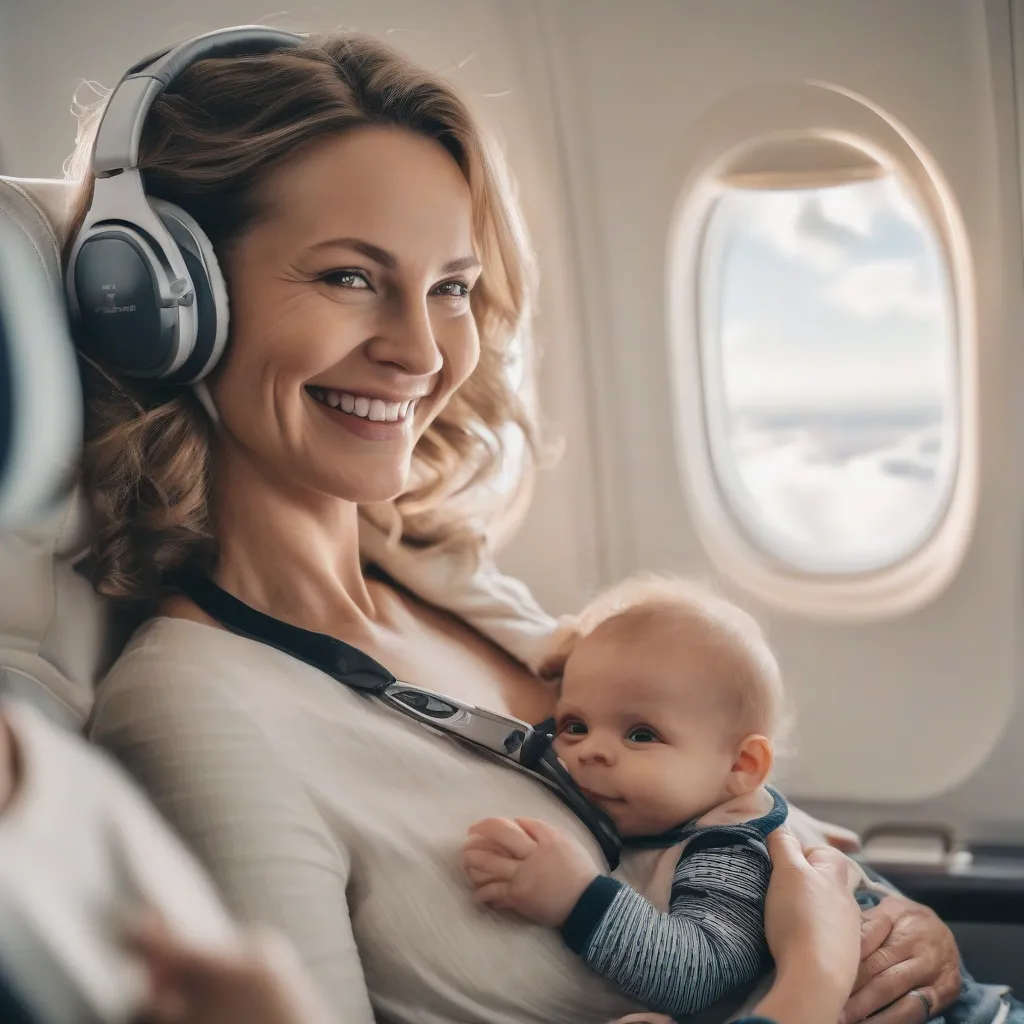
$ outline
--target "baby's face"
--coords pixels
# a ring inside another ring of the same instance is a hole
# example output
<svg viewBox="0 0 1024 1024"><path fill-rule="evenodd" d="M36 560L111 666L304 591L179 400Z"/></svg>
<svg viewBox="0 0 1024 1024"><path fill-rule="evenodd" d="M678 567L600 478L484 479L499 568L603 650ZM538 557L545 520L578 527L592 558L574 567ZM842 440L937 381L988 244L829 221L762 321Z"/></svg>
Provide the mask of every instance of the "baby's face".
<svg viewBox="0 0 1024 1024"><path fill-rule="evenodd" d="M636 642L625 641L618 632L599 629L578 643L566 664L556 716L558 727L554 748L586 796L614 820L622 836L657 834L697 816L729 798L726 783L736 756L735 724L713 676L713 660L698 646L684 644L663 632Z"/></svg>

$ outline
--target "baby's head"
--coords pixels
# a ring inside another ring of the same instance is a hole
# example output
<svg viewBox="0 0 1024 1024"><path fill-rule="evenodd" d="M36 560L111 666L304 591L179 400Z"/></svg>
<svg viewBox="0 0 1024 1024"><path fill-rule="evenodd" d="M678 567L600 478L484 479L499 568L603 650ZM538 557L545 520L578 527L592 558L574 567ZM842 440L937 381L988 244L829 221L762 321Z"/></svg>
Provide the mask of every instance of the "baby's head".
<svg viewBox="0 0 1024 1024"><path fill-rule="evenodd" d="M783 696L779 667L756 620L742 610L707 590L677 578L640 576L615 586L589 605L564 634L562 684L557 710L556 751L587 796L614 819L622 835L655 834L687 821L734 797L751 792L765 781L773 762L772 742L781 723Z"/></svg>

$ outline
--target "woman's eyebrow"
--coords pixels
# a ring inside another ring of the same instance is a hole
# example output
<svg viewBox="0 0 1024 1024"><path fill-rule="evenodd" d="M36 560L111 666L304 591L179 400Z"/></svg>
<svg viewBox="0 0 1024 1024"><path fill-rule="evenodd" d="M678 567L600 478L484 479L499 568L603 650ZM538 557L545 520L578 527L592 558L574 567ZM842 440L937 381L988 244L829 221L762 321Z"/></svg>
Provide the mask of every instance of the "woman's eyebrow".
<svg viewBox="0 0 1024 1024"><path fill-rule="evenodd" d="M364 255L386 269L393 270L397 267L398 261L394 254L366 240L355 238L332 238L316 243L310 247L313 252L328 248L348 248ZM481 266L479 259L474 254L450 260L442 266L441 272L447 274L473 269Z"/></svg>
<svg viewBox="0 0 1024 1024"><path fill-rule="evenodd" d="M477 257L470 255L449 261L442 266L441 271L446 274L456 273L479 268L482 265Z"/></svg>

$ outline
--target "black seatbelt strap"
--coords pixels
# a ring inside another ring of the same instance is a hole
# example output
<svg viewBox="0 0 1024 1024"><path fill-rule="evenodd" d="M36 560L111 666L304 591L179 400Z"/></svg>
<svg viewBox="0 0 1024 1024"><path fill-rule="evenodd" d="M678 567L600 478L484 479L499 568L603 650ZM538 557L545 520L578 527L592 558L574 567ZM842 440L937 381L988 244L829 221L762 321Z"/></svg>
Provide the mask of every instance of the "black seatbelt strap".
<svg viewBox="0 0 1024 1024"><path fill-rule="evenodd" d="M229 631L269 646L321 670L345 686L376 699L411 718L457 738L535 776L553 790L594 835L612 871L618 866L622 842L611 819L587 800L551 747L556 727L553 719L535 726L473 706L398 680L391 672L364 652L334 637L296 627L258 611L219 587L207 576L193 571L175 574L168 582Z"/></svg>

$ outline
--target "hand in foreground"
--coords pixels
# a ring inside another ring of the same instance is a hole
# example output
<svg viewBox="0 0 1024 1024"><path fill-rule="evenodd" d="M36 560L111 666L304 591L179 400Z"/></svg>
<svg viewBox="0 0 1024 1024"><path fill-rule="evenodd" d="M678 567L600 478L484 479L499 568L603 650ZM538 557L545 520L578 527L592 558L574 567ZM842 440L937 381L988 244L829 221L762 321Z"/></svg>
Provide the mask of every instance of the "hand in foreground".
<svg viewBox="0 0 1024 1024"><path fill-rule="evenodd" d="M568 834L540 820L491 818L472 825L461 859L462 864L475 888L475 899L501 909L511 909L532 921L552 927L561 927L584 890L599 874L584 849Z"/></svg>
<svg viewBox="0 0 1024 1024"><path fill-rule="evenodd" d="M784 825L769 836L768 845L773 867L765 904L765 925L767 941L777 966L778 976L801 978L810 993L820 992L825 1002L835 1001L836 1013L851 991L857 975L861 943L860 912L852 895L856 880L856 868L844 855L829 847L818 848L805 855L797 837Z"/></svg>
<svg viewBox="0 0 1024 1024"><path fill-rule="evenodd" d="M268 931L250 931L237 951L213 953L184 945L171 935L163 921L155 914L129 936L128 946L143 962L149 974L150 992L136 1024L326 1024L331 1018L291 946L282 938Z"/></svg>
<svg viewBox="0 0 1024 1024"><path fill-rule="evenodd" d="M958 997L961 986L959 954L952 933L933 911L902 896L885 897L879 905L863 915L861 961L853 991L841 1018L842 1024L855 1024L871 1015L872 1024L922 1024L939 1013ZM930 1012L926 1015L924 1001L928 1002Z"/></svg>

